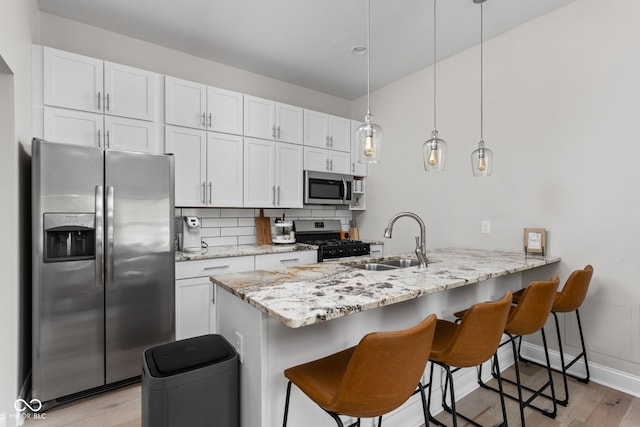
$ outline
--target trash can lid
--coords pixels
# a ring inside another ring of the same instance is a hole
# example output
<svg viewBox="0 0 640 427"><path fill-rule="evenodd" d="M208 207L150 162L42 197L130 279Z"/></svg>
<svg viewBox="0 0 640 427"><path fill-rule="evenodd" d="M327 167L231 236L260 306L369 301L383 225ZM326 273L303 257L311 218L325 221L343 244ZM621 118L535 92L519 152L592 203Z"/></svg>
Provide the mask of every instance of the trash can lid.
<svg viewBox="0 0 640 427"><path fill-rule="evenodd" d="M223 336L212 334L178 341L157 346L148 350L146 355L148 365L152 374L157 377L165 377L185 372L216 363L228 358L233 357L234 352Z"/></svg>

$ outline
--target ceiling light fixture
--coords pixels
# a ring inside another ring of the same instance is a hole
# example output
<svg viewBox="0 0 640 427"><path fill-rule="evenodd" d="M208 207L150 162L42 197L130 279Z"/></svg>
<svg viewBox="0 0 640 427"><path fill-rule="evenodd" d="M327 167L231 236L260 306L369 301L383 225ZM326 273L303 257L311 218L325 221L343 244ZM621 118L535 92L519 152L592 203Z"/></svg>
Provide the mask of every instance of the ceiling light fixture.
<svg viewBox="0 0 640 427"><path fill-rule="evenodd" d="M437 33L436 28L436 0L433 3L433 114L434 118L433 123L433 129L431 133L431 138L424 142L423 147L423 158L425 171L439 172L444 171L447 151L447 142L439 138L436 123L436 89L437 85L436 62L437 59L436 52L437 45L436 40Z"/></svg>
<svg viewBox="0 0 640 427"><path fill-rule="evenodd" d="M487 0L473 0L473 2L480 5L480 34L481 38L480 45L480 78L481 82L480 87L480 111L481 131L480 140L478 144L478 148L471 153L471 164L474 177L475 176L490 176L491 174L493 163L493 151L485 147L485 143L483 139L483 37L483 3Z"/></svg>
<svg viewBox="0 0 640 427"><path fill-rule="evenodd" d="M372 115L370 111L370 57L371 45L370 41L371 11L371 0L368 0L367 27L367 113L365 116L365 123L359 126L356 132L356 137L358 142L359 152L359 163L380 163L382 143L382 130L380 126L371 121Z"/></svg>

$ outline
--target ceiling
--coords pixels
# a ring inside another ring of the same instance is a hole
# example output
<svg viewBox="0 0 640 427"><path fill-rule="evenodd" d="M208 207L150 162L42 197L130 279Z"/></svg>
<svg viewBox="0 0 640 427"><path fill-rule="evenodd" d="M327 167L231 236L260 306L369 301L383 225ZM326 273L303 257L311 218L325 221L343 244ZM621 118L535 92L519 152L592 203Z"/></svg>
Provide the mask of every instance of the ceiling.
<svg viewBox="0 0 640 427"><path fill-rule="evenodd" d="M40 10L221 63L350 100L366 94L366 55L355 55L350 51L353 45L366 45L367 0L39 0ZM433 50L433 0L371 0L371 90L376 89L432 64ZM437 3L438 29L438 60L448 57L479 43L480 6L469 0L442 0ZM485 40L493 37L576 0L487 0L484 4Z"/></svg>

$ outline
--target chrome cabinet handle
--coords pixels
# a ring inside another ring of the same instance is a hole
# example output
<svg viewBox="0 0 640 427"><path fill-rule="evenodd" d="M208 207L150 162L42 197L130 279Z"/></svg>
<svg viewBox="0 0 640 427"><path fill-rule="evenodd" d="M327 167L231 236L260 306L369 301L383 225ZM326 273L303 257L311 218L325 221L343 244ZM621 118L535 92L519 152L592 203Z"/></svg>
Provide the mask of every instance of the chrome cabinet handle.
<svg viewBox="0 0 640 427"><path fill-rule="evenodd" d="M201 114L202 120L201 122L203 127L206 127L206 115L204 112Z"/></svg>
<svg viewBox="0 0 640 427"><path fill-rule="evenodd" d="M347 197L347 186L346 181L343 177L342 181L343 185L343 192L340 199L342 204L343 203L344 203Z"/></svg>
<svg viewBox="0 0 640 427"><path fill-rule="evenodd" d="M204 180L202 183L202 201L203 205L206 205L206 183Z"/></svg>
<svg viewBox="0 0 640 427"><path fill-rule="evenodd" d="M277 189L277 204L279 207L280 203L280 187L278 184Z"/></svg>
<svg viewBox="0 0 640 427"><path fill-rule="evenodd" d="M101 288L104 286L104 262L103 241L104 237L103 222L104 208L103 187L99 185L95 187L95 257L96 261L95 265L96 287Z"/></svg>
<svg viewBox="0 0 640 427"><path fill-rule="evenodd" d="M356 173L355 172L355 163L352 163L352 172Z"/></svg>
<svg viewBox="0 0 640 427"><path fill-rule="evenodd" d="M333 160L328 161L330 162L330 170L333 171Z"/></svg>
<svg viewBox="0 0 640 427"><path fill-rule="evenodd" d="M202 270L208 271L209 270L213 270L226 269L230 267L229 265L222 265L220 266L216 266L206 267Z"/></svg>
<svg viewBox="0 0 640 427"><path fill-rule="evenodd" d="M272 137L275 138L276 136L276 127L274 124L272 127Z"/></svg>
<svg viewBox="0 0 640 427"><path fill-rule="evenodd" d="M110 95L108 92L106 95L105 109L108 111L110 110Z"/></svg>
<svg viewBox="0 0 640 427"><path fill-rule="evenodd" d="M98 138L98 146L100 149L101 145L101 131L99 128L97 132Z"/></svg>
<svg viewBox="0 0 640 427"><path fill-rule="evenodd" d="M212 113L209 113L208 118L208 126L211 127L212 127Z"/></svg>
<svg viewBox="0 0 640 427"><path fill-rule="evenodd" d="M102 92L98 91L98 96L97 94L98 100L97 98L98 103L98 107L97 105L98 110L101 110L101 93Z"/></svg>
<svg viewBox="0 0 640 427"><path fill-rule="evenodd" d="M329 136L329 146L332 147L333 147L333 137L331 136Z"/></svg>
<svg viewBox="0 0 640 427"><path fill-rule="evenodd" d="M110 131L108 130L106 131L105 140L105 146L108 148L110 148Z"/></svg>
<svg viewBox="0 0 640 427"><path fill-rule="evenodd" d="M209 189L209 204L213 203L212 202L212 181L210 181L208 185Z"/></svg>
<svg viewBox="0 0 640 427"><path fill-rule="evenodd" d="M325 166L326 170L330 170L329 167L329 159L326 159L325 164Z"/></svg>
<svg viewBox="0 0 640 427"><path fill-rule="evenodd" d="M326 141L326 146L329 147L330 147L329 137L328 135L325 137Z"/></svg>
<svg viewBox="0 0 640 427"><path fill-rule="evenodd" d="M297 258L291 258L287 259L283 259L279 261L282 263L293 262L297 262L301 259Z"/></svg>
<svg viewBox="0 0 640 427"><path fill-rule="evenodd" d="M281 135L281 133L280 126L277 126L277 138L280 139Z"/></svg>

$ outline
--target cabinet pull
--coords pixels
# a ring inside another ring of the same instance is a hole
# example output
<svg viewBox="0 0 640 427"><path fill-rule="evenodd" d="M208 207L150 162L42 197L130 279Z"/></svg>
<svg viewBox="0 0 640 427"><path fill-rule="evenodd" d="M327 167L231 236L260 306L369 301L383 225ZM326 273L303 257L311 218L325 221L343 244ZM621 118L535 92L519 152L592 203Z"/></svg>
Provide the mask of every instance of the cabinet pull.
<svg viewBox="0 0 640 427"><path fill-rule="evenodd" d="M330 170L329 167L329 159L326 159L325 164L326 170Z"/></svg>
<svg viewBox="0 0 640 427"><path fill-rule="evenodd" d="M333 137L331 136L329 137L330 145L328 146L333 147Z"/></svg>
<svg viewBox="0 0 640 427"><path fill-rule="evenodd" d="M276 126L274 126L276 125L272 126L272 137L275 138L276 138Z"/></svg>
<svg viewBox="0 0 640 427"><path fill-rule="evenodd" d="M329 147L330 147L329 138L328 134L325 138L326 140L326 146Z"/></svg>
<svg viewBox="0 0 640 427"><path fill-rule="evenodd" d="M203 127L206 127L206 114L204 112L201 114L202 118L202 122L201 122Z"/></svg>
<svg viewBox="0 0 640 427"><path fill-rule="evenodd" d="M206 267L202 270L208 271L209 270L215 270L226 269L230 267L229 265L222 265L220 266L216 266Z"/></svg>
<svg viewBox="0 0 640 427"><path fill-rule="evenodd" d="M280 203L280 187L278 184L277 189L277 204L279 207Z"/></svg>
<svg viewBox="0 0 640 427"><path fill-rule="evenodd" d="M101 145L101 131L99 128L97 132L98 140L98 146L100 149Z"/></svg>
<svg viewBox="0 0 640 427"><path fill-rule="evenodd" d="M212 113L209 113L208 118L208 125L211 129L212 125Z"/></svg>
<svg viewBox="0 0 640 427"><path fill-rule="evenodd" d="M212 204L212 181L210 181L208 185L209 189L209 204Z"/></svg>
<svg viewBox="0 0 640 427"><path fill-rule="evenodd" d="M202 183L202 201L203 205L206 205L206 184L204 180Z"/></svg>
<svg viewBox="0 0 640 427"><path fill-rule="evenodd" d="M333 160L329 160L330 168L329 170L333 171Z"/></svg>
<svg viewBox="0 0 640 427"><path fill-rule="evenodd" d="M110 95L108 92L106 95L105 109L108 111L110 110Z"/></svg>
<svg viewBox="0 0 640 427"><path fill-rule="evenodd" d="M355 173L355 163L352 163L352 172Z"/></svg>
<svg viewBox="0 0 640 427"><path fill-rule="evenodd" d="M273 195L272 193L273 203L272 203L275 207L276 203L276 186L274 186L272 187L272 191Z"/></svg>
<svg viewBox="0 0 640 427"><path fill-rule="evenodd" d="M280 126L277 126L277 137L279 140L281 136L279 135L281 135L280 130Z"/></svg>
<svg viewBox="0 0 640 427"><path fill-rule="evenodd" d="M105 134L105 147L110 148L110 132L108 129Z"/></svg>
<svg viewBox="0 0 640 427"><path fill-rule="evenodd" d="M297 258L291 258L287 259L283 259L279 261L282 263L291 262L297 262L301 259Z"/></svg>
<svg viewBox="0 0 640 427"><path fill-rule="evenodd" d="M97 94L98 100L97 98L98 104L97 109L100 110L101 110L101 93L102 92L98 91L98 96Z"/></svg>

